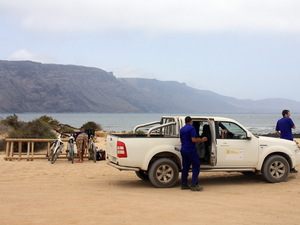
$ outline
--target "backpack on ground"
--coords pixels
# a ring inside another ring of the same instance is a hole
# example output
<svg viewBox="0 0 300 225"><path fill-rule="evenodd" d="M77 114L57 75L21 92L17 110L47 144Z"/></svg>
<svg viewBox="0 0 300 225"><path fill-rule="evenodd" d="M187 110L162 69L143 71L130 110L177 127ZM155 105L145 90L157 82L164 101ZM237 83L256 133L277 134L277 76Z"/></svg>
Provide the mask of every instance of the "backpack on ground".
<svg viewBox="0 0 300 225"><path fill-rule="evenodd" d="M96 152L96 160L98 161L102 160L106 160L106 154L105 150L101 150L103 149L99 150Z"/></svg>

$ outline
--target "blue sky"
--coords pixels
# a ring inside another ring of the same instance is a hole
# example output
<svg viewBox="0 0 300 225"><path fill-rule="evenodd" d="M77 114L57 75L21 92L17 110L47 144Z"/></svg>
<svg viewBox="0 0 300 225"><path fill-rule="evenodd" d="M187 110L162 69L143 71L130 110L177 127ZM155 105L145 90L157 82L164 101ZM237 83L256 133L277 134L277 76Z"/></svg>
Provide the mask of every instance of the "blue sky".
<svg viewBox="0 0 300 225"><path fill-rule="evenodd" d="M171 80L185 83L194 88L209 90L222 95L245 99L285 98L300 101L300 1L296 0L181 0L87 0L83 1L73 0L53 0L49 1L31 0L0 0L0 60L30 60L44 63L71 64L96 67L113 73L117 77L130 77L153 78L164 81Z"/></svg>

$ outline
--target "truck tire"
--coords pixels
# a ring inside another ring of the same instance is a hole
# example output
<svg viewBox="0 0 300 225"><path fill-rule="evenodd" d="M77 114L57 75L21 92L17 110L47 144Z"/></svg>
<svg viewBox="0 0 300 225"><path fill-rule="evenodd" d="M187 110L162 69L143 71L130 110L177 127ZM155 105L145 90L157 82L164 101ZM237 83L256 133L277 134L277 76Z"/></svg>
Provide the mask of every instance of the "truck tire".
<svg viewBox="0 0 300 225"><path fill-rule="evenodd" d="M262 170L262 174L263 176L268 182L273 183L281 182L285 180L286 180L289 175L290 171L290 167L288 162L287 161L283 156L278 155L275 155L268 157L264 163Z"/></svg>
<svg viewBox="0 0 300 225"><path fill-rule="evenodd" d="M148 173L149 179L152 184L156 187L161 188L166 188L173 187L176 183L178 180L179 173L179 169L175 162L170 159L166 158L162 158L157 160L151 165L151 166Z"/></svg>
<svg viewBox="0 0 300 225"><path fill-rule="evenodd" d="M149 181L149 177L147 173L144 171L140 171L142 170L138 171L135 172L138 177L142 180Z"/></svg>

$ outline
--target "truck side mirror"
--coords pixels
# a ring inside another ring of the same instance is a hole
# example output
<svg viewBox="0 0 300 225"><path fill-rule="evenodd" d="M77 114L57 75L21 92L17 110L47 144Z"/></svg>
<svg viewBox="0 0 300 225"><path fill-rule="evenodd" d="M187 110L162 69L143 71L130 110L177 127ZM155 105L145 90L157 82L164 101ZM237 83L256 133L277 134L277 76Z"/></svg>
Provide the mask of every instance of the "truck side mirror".
<svg viewBox="0 0 300 225"><path fill-rule="evenodd" d="M250 132L247 132L246 136L247 134L247 139L250 140L252 139L252 134Z"/></svg>

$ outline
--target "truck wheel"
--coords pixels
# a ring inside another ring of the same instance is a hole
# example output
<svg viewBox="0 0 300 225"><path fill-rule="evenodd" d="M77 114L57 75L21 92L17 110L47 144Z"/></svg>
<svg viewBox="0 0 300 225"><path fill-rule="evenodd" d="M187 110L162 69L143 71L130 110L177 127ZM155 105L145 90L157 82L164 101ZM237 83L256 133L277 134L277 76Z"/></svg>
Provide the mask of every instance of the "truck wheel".
<svg viewBox="0 0 300 225"><path fill-rule="evenodd" d="M138 171L135 172L138 177L142 180L148 181L149 179L149 178L148 174L144 171L140 171L142 170Z"/></svg>
<svg viewBox="0 0 300 225"><path fill-rule="evenodd" d="M175 185L178 179L179 174L179 170L178 167L175 162L167 158L162 158L157 160L152 164L148 173L149 178L151 182L155 187L162 188L167 188L171 187Z"/></svg>
<svg viewBox="0 0 300 225"><path fill-rule="evenodd" d="M285 158L279 155L273 155L266 159L262 169L262 174L263 176L268 182L273 183L281 182L287 179L288 176L290 171L290 167L289 164Z"/></svg>

